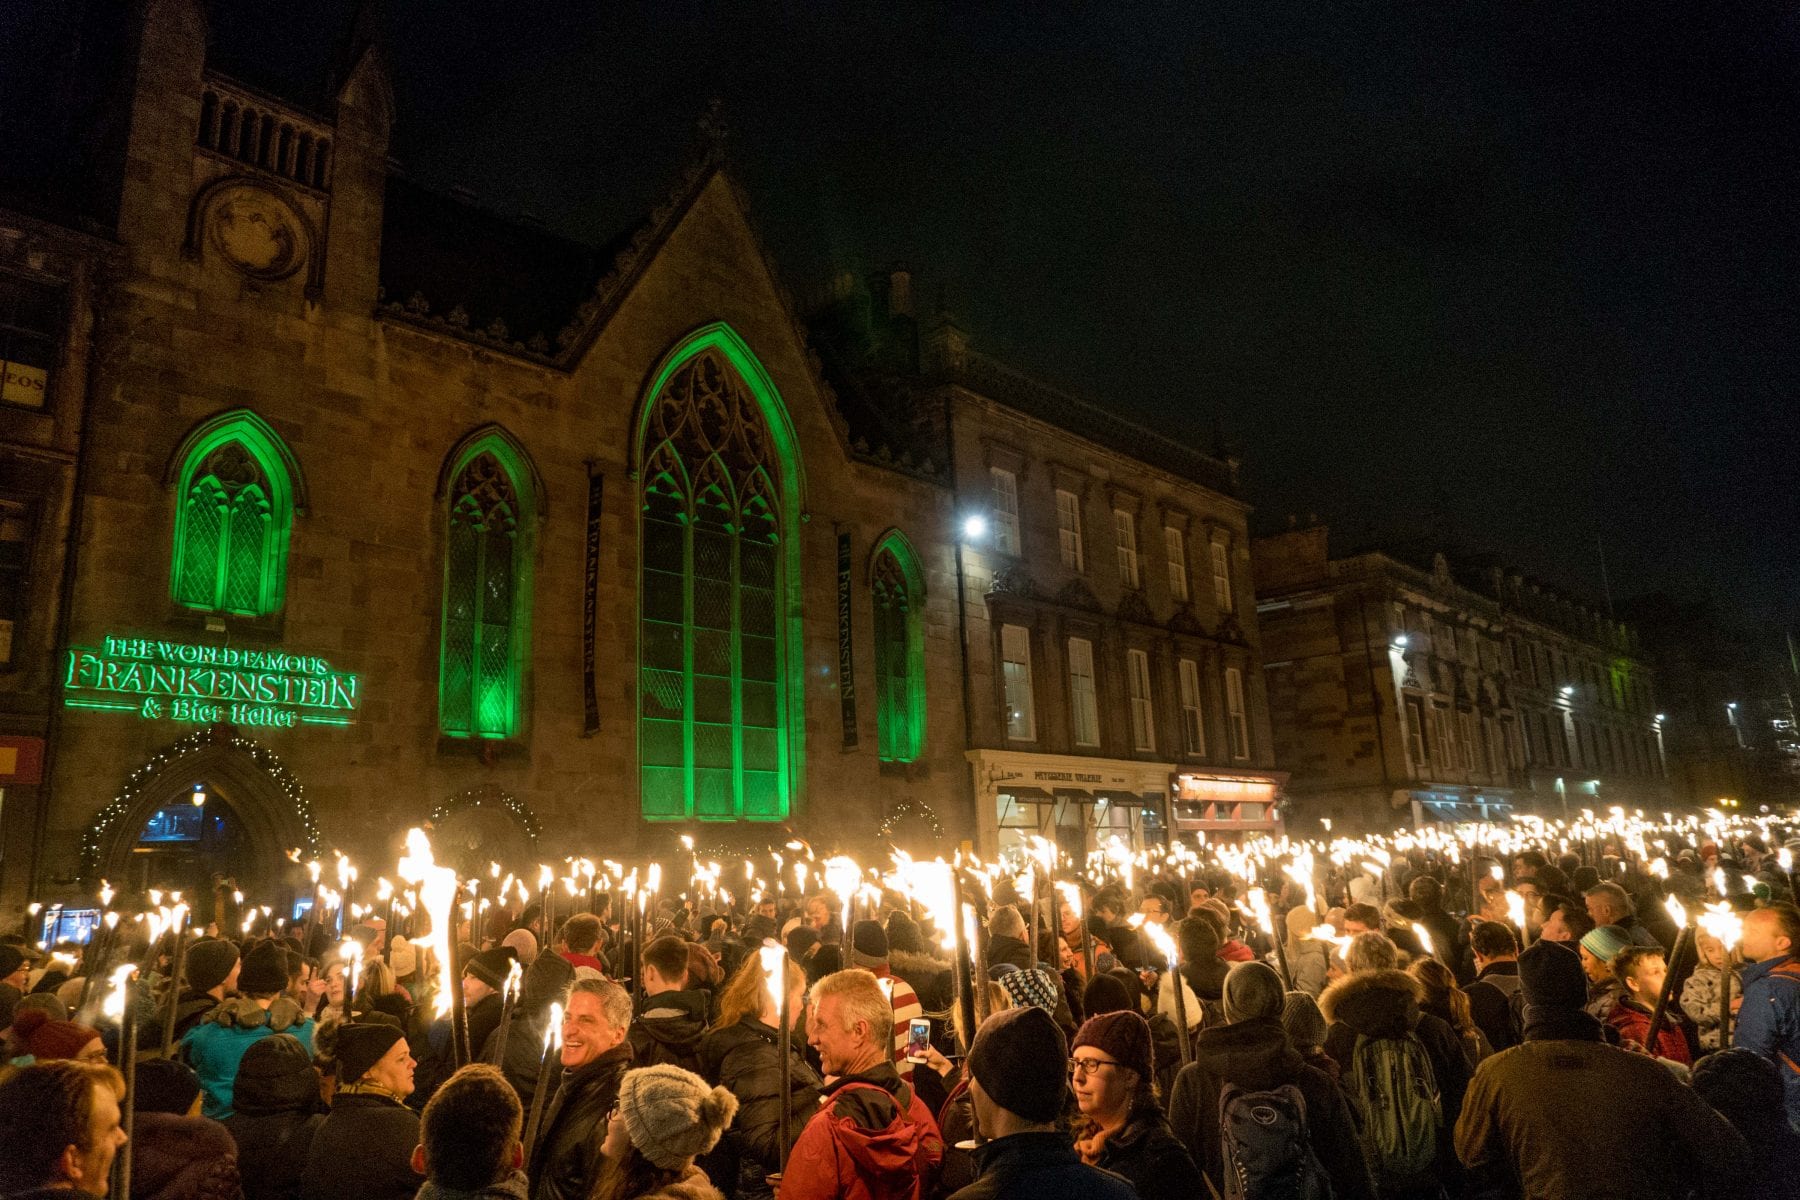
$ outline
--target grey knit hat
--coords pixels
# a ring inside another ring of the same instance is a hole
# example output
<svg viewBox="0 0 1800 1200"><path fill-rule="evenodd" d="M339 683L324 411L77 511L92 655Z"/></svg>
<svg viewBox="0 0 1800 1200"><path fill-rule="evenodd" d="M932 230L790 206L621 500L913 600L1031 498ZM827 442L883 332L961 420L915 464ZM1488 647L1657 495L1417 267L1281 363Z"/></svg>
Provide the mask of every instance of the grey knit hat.
<svg viewBox="0 0 1800 1200"><path fill-rule="evenodd" d="M1255 1019L1280 1019L1283 1010L1285 995L1280 976L1268 965L1260 961L1249 961L1235 964L1226 975L1223 987L1223 1008L1226 1021L1232 1023Z"/></svg>
<svg viewBox="0 0 1800 1200"><path fill-rule="evenodd" d="M1322 1047L1328 1031L1327 1023L1315 998L1306 992L1289 990L1286 994L1281 1016L1281 1022L1291 1041L1299 1049Z"/></svg>
<svg viewBox="0 0 1800 1200"><path fill-rule="evenodd" d="M671 1065L657 1065L628 1071L619 1087L618 1108L631 1142L650 1163L665 1169L677 1169L694 1157L712 1150L738 1110L738 1099L724 1087L711 1087L696 1074Z"/></svg>

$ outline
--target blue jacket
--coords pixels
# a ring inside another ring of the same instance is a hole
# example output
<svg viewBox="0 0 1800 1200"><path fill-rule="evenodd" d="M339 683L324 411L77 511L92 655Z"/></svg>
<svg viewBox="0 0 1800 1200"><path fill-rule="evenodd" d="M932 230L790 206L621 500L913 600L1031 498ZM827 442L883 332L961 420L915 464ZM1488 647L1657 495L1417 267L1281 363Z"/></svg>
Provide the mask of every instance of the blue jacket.
<svg viewBox="0 0 1800 1200"><path fill-rule="evenodd" d="M1776 958L1746 966L1740 974L1743 1000L1733 1033L1733 1044L1773 1061L1781 1071L1785 1087L1786 1109L1790 1123L1800 1123L1800 959Z"/></svg>
<svg viewBox="0 0 1800 1200"><path fill-rule="evenodd" d="M224 1001L180 1040L180 1055L196 1072L204 1093L202 1115L220 1122L233 1114L232 1096L239 1063L252 1042L275 1033L286 1032L297 1038L311 1055L314 1021L301 1017L297 1004L280 997L265 1011L254 1001L240 998Z"/></svg>
<svg viewBox="0 0 1800 1200"><path fill-rule="evenodd" d="M975 1153L980 1173L976 1181L952 1194L952 1200L1136 1200L1136 1192L1123 1177L1081 1162L1066 1132L1018 1133L983 1144Z"/></svg>

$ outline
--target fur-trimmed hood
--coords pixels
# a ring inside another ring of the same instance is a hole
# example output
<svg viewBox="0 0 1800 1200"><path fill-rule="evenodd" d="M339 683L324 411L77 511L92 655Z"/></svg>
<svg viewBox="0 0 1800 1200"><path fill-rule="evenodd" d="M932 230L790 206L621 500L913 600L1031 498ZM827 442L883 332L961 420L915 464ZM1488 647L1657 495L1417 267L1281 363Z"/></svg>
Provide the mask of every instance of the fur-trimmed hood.
<svg viewBox="0 0 1800 1200"><path fill-rule="evenodd" d="M1397 1036L1417 1027L1420 1014L1421 987L1412 976L1400 970L1381 970L1353 974L1330 985L1319 998L1320 1008L1328 1022L1340 1023L1365 1036Z"/></svg>

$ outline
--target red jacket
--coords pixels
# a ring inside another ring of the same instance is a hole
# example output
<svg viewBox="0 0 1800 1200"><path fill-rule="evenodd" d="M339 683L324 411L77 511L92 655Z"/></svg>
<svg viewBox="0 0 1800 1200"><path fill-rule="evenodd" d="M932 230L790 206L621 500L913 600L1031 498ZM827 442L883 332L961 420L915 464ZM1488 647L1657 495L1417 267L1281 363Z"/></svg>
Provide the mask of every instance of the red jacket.
<svg viewBox="0 0 1800 1200"><path fill-rule="evenodd" d="M1228 939L1222 943L1217 955L1219 959L1229 962L1246 962L1255 960L1255 953L1244 943L1235 939Z"/></svg>
<svg viewBox="0 0 1800 1200"><path fill-rule="evenodd" d="M1607 1023L1619 1031L1622 1039L1636 1042L1652 1052L1655 1056L1691 1066L1692 1060L1686 1037L1678 1022L1679 1018L1673 1003L1665 1011L1664 1022L1657 1036L1658 1045L1653 1049L1647 1045L1652 1013L1634 1001L1621 999L1607 1019Z"/></svg>
<svg viewBox="0 0 1800 1200"><path fill-rule="evenodd" d="M779 1200L921 1200L932 1192L943 1155L943 1141L932 1115L888 1062L866 1072L839 1079L826 1090L820 1111L811 1118L791 1151L779 1192Z"/></svg>

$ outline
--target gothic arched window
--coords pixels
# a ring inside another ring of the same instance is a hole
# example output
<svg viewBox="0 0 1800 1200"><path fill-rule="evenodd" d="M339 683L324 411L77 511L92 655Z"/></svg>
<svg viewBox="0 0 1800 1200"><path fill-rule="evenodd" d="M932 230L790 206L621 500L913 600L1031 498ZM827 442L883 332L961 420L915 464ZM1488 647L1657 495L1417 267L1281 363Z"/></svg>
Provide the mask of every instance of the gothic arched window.
<svg viewBox="0 0 1800 1200"><path fill-rule="evenodd" d="M729 332L718 326L689 342L662 372L641 420L639 711L641 812L649 820L780 820L788 816L797 748L789 728L797 713L789 600L791 485L786 419L753 358ZM745 382L752 369L762 391ZM770 412L782 423L772 435Z"/></svg>
<svg viewBox="0 0 1800 1200"><path fill-rule="evenodd" d="M201 611L256 617L274 614L283 604L288 540L294 506L293 463L274 431L253 414L239 412L207 423L187 438L179 455L180 469L176 477L177 503L171 571L171 595L179 605Z"/></svg>
<svg viewBox="0 0 1800 1200"><path fill-rule="evenodd" d="M488 435L462 448L449 471L446 555L442 613L439 694L439 727L446 736L505 739L519 734L523 711L523 664L529 647L531 498L529 470L512 444L499 435Z"/></svg>
<svg viewBox="0 0 1800 1200"><path fill-rule="evenodd" d="M922 750L925 722L925 699L922 607L923 599L922 575L914 552L904 536L894 529L878 541L871 567L871 590L873 603L879 757L884 761L912 762Z"/></svg>

